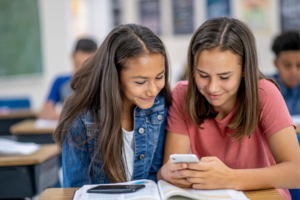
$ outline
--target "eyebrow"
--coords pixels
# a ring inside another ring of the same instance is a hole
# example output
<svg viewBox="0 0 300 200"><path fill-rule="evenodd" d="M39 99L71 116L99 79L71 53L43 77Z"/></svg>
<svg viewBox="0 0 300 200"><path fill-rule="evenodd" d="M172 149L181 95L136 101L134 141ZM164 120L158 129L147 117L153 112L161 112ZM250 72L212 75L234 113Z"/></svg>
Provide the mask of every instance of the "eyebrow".
<svg viewBox="0 0 300 200"><path fill-rule="evenodd" d="M229 72L225 72L217 74L218 75L226 75L232 73L232 71L227 71ZM196 70L202 73L209 74L205 72L198 69Z"/></svg>
<svg viewBox="0 0 300 200"><path fill-rule="evenodd" d="M138 76L133 77L131 78L139 78L144 79L148 79L148 77ZM157 75L158 76L164 73L165 71L165 69Z"/></svg>

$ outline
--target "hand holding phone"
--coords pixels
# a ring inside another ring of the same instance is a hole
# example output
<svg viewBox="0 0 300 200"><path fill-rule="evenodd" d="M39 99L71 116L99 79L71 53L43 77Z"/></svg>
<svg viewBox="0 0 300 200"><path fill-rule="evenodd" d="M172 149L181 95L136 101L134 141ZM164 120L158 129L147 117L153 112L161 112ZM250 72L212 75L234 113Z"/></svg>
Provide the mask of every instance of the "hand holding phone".
<svg viewBox="0 0 300 200"><path fill-rule="evenodd" d="M101 186L97 186L88 190L87 189L87 193L125 193L134 192L140 189L145 188L145 185L99 185Z"/></svg>
<svg viewBox="0 0 300 200"><path fill-rule="evenodd" d="M171 159L173 163L195 163L200 162L197 156L193 154L172 154L171 156L170 154L170 159Z"/></svg>

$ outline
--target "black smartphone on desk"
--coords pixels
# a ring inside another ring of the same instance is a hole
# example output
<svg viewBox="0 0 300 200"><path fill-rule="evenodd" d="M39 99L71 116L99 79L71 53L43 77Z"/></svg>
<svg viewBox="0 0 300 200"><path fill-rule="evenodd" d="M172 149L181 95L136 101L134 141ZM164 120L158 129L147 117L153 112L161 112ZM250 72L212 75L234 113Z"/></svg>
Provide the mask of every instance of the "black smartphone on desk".
<svg viewBox="0 0 300 200"><path fill-rule="evenodd" d="M87 189L87 193L125 193L134 192L140 189L145 188L145 185L100 185L102 186L97 186L88 190Z"/></svg>

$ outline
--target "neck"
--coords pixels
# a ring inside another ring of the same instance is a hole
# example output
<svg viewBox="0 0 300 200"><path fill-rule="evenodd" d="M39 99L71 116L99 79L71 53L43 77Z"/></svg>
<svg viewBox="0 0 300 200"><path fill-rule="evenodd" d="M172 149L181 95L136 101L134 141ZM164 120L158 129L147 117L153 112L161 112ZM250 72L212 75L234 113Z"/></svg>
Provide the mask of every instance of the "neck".
<svg viewBox="0 0 300 200"><path fill-rule="evenodd" d="M220 106L221 107L215 106L213 108L214 112L218 112L218 115L215 117L219 120L222 120L233 110L236 105L237 101L237 93L236 95L232 97L233 98L227 100L224 105Z"/></svg>

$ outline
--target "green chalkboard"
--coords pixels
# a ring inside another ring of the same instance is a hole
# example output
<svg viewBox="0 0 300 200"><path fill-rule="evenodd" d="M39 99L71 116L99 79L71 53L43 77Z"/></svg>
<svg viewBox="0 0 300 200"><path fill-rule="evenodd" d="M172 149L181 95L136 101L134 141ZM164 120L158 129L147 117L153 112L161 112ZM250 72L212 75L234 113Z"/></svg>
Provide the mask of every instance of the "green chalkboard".
<svg viewBox="0 0 300 200"><path fill-rule="evenodd" d="M42 64L41 42L39 14L38 7L38 0L0 0L0 78L17 75L37 74L41 74L43 69Z"/></svg>

